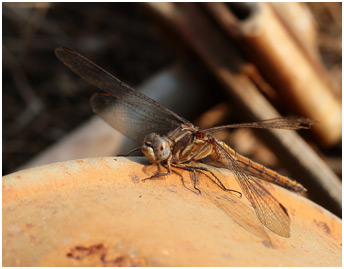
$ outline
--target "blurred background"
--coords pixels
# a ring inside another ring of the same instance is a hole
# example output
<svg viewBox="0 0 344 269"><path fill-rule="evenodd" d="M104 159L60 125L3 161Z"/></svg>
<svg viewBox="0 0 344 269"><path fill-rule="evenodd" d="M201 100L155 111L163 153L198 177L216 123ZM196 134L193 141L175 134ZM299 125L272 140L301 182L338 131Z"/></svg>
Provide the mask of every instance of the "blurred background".
<svg viewBox="0 0 344 269"><path fill-rule="evenodd" d="M253 131L246 128L219 132L216 137L225 141L240 153L302 183L308 190L308 197L340 216L341 212L342 136L341 132L342 68L341 34L342 30L341 3L201 3L3 3L3 118L3 164L3 175L19 170L49 163L73 159L124 154L136 145L111 128L92 112L89 102L91 96L97 89L81 80L59 61L54 54L54 48L61 46L76 50L128 84L135 87L202 128L225 124L247 122L283 116L298 115L319 121L312 130L292 131Z"/></svg>

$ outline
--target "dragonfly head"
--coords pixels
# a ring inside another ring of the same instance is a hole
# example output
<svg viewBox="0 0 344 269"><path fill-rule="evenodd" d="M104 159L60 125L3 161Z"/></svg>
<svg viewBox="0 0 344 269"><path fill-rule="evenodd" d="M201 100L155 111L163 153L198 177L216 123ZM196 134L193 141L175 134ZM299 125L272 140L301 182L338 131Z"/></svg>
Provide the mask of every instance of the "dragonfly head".
<svg viewBox="0 0 344 269"><path fill-rule="evenodd" d="M142 147L142 151L147 159L152 163L158 163L167 159L171 153L169 144L167 140L155 133L149 133L145 138L144 143Z"/></svg>

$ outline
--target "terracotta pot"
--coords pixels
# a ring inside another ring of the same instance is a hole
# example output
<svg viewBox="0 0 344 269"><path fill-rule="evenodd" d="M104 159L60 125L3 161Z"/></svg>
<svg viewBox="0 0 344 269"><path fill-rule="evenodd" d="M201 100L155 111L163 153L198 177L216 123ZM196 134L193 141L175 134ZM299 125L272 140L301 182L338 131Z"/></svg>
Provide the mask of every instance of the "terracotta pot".
<svg viewBox="0 0 344 269"><path fill-rule="evenodd" d="M141 181L157 171L157 166L150 165L142 158L125 158L113 157L105 158L78 160L52 164L21 171L3 177L3 266L147 266L341 266L341 221L332 214L303 197L268 183L262 183L288 210L291 222L291 237L285 238L277 235L264 227L257 218L251 206L245 197L239 198L237 194L222 191L205 175L198 175L200 194L194 189L189 173L184 171L155 180ZM230 185L232 189L241 190L227 169L212 168L213 172Z"/></svg>

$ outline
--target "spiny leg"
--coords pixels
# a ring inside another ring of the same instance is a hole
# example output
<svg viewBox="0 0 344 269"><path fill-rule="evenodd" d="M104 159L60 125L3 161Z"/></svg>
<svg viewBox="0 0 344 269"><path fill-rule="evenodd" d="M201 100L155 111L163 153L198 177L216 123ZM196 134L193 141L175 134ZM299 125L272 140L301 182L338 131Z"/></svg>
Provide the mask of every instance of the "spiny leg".
<svg viewBox="0 0 344 269"><path fill-rule="evenodd" d="M183 176L175 170L173 169L172 168L172 172L178 175L179 176L180 176L183 186L189 190L196 194L200 194L200 190L197 188L196 187L197 192L196 192L188 187L189 186L186 186Z"/></svg>
<svg viewBox="0 0 344 269"><path fill-rule="evenodd" d="M169 169L171 170L169 171L167 163L166 166L163 164L161 164L161 166L162 166L167 169L167 172L163 173L158 172L151 176L147 178L141 180L143 181L143 182L147 180L154 180L152 179L157 178L171 174L171 172L172 172L178 175L181 179L183 186L189 190L197 194L201 193L200 192L200 190L194 186L194 188L198 191L197 193L190 189L185 185L184 179L182 175L173 169ZM160 168L160 164L161 163L157 164L159 167ZM195 175L196 175L195 171L193 171ZM188 171L190 170L188 169L187 169Z"/></svg>
<svg viewBox="0 0 344 269"><path fill-rule="evenodd" d="M190 172L192 172L193 176L191 176L192 180L194 183L194 189L198 191L198 194L201 194L201 190L197 187L198 179L195 169L192 168L194 167L189 167L184 165L172 164L172 166L177 168L186 170Z"/></svg>
<svg viewBox="0 0 344 269"><path fill-rule="evenodd" d="M216 184L223 190L229 192L233 192L239 194L239 198L243 197L242 196L242 193L238 191L231 189L226 188L221 181L213 172L208 169L204 167L194 166L190 166L190 168L197 170L201 170L197 172L207 175L203 172L200 171L205 171L210 173L216 180L216 182L210 177L212 181Z"/></svg>
<svg viewBox="0 0 344 269"><path fill-rule="evenodd" d="M172 154L170 154L170 156L166 159L167 171L168 172L162 173L158 172L151 176L147 178L141 180L144 182L144 181L153 179L153 178L166 176L171 174L171 168ZM157 163L159 168L160 168L160 163Z"/></svg>
<svg viewBox="0 0 344 269"><path fill-rule="evenodd" d="M201 190L197 187L198 179L198 177L196 171L193 169L188 168L191 169L188 171L192 172L192 173L191 177L194 183L194 189L198 191L198 194L201 194Z"/></svg>
<svg viewBox="0 0 344 269"><path fill-rule="evenodd" d="M164 165L163 168L164 166L167 170L167 172L162 173L158 171L159 172L157 172L153 175L147 178L142 179L143 183L144 182L147 180L153 180L155 178L163 177L171 174L171 170L169 166L166 168ZM158 168L160 168L160 163L157 164Z"/></svg>
<svg viewBox="0 0 344 269"><path fill-rule="evenodd" d="M190 166L183 164L172 164L169 159L166 164L166 168L165 165L161 165L168 170L166 171L168 172L162 173L158 172L151 176L141 180L144 182L147 180L151 180L155 178L163 177L171 174L171 170L175 173L181 177L181 180L184 186L187 188L185 184L184 179L181 175L174 170L171 169L171 166L182 169L186 170L193 173L192 179L194 183L194 187L198 192L198 194L201 194L201 190L197 187L198 179L196 172L196 170L210 178L211 180L223 190L229 192L234 192L238 194L240 199L242 197L242 193L238 191L231 189L226 188L221 181L213 172L208 169L204 167ZM209 172L216 180L216 182L210 177L203 172L204 171ZM160 168L160 163L157 163L158 167Z"/></svg>

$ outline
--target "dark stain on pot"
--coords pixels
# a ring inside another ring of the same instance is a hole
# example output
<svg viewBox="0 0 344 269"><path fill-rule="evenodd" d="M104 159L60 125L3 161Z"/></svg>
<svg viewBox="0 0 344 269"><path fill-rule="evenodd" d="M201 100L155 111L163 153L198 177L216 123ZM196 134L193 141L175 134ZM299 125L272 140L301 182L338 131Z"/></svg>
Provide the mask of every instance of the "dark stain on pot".
<svg viewBox="0 0 344 269"><path fill-rule="evenodd" d="M116 257L117 258L111 259L106 259L106 254L103 254L101 257L102 265L108 267L130 267L147 266L147 260L141 257L131 257L130 255L126 254L121 254Z"/></svg>
<svg viewBox="0 0 344 269"><path fill-rule="evenodd" d="M77 260L80 260L88 256L92 255L101 254L107 251L106 250L106 249L102 243L98 244L96 244L86 247L87 246L78 245L72 248L71 248L70 252L68 252L66 256L70 258L73 258Z"/></svg>
<svg viewBox="0 0 344 269"><path fill-rule="evenodd" d="M331 230L327 224L326 222L314 220L315 224L325 232L328 234L331 234Z"/></svg>
<svg viewBox="0 0 344 269"><path fill-rule="evenodd" d="M93 256L93 258L98 259L100 266L125 267L140 266L147 266L146 258L138 257L126 254L119 254L113 258L107 258L108 254L107 249L101 242L100 244L96 244L88 246L78 245L72 248L66 255L68 258L72 258L77 260L81 260L89 256Z"/></svg>

